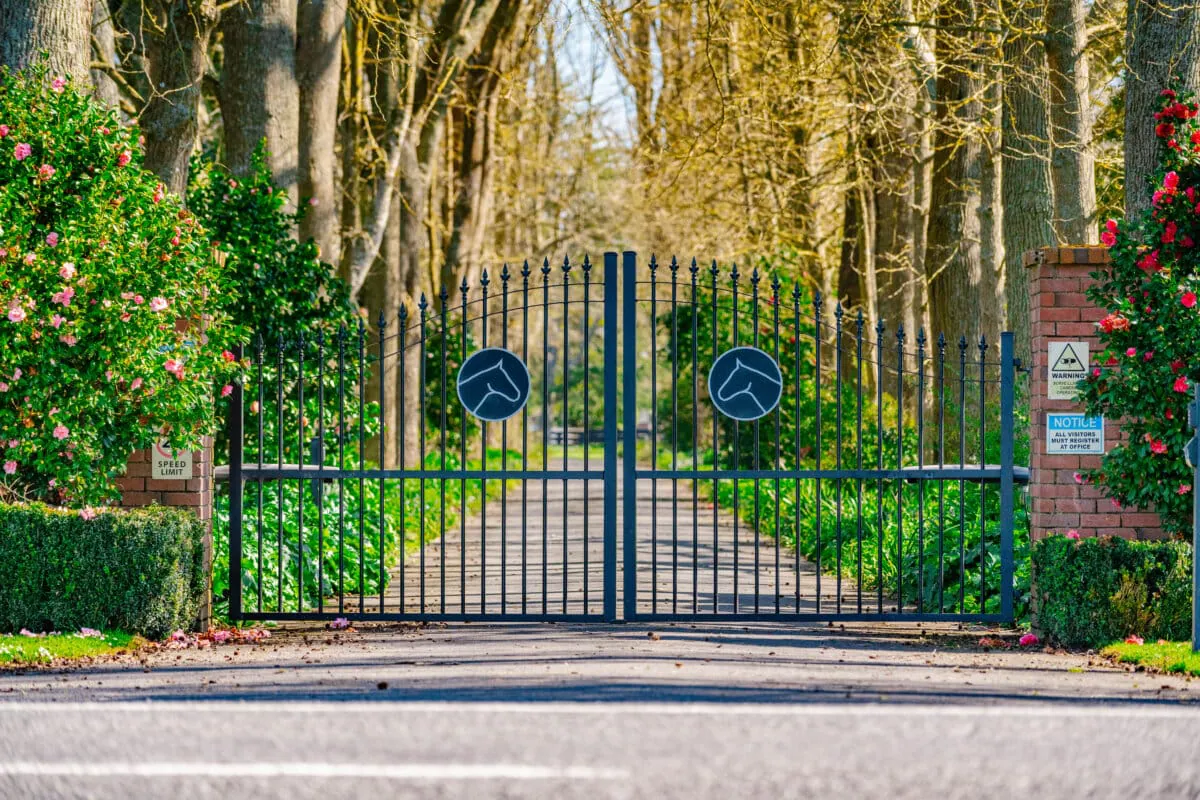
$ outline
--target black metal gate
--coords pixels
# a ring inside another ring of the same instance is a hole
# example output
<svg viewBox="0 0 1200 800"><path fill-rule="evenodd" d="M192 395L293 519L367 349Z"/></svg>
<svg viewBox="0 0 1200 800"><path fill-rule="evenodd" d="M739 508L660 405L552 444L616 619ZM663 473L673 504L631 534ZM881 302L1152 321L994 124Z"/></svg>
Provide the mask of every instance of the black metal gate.
<svg viewBox="0 0 1200 800"><path fill-rule="evenodd" d="M1013 360L1011 335L1002 334L997 358L988 358L990 343L914 338L853 316L764 272L639 260L630 254L488 274L388 319L285 341L263 335L250 345L251 375L230 397L228 518L230 616L235 619L546 620L717 618L1011 620L1013 615L1013 486L1025 475L1013 465Z"/></svg>

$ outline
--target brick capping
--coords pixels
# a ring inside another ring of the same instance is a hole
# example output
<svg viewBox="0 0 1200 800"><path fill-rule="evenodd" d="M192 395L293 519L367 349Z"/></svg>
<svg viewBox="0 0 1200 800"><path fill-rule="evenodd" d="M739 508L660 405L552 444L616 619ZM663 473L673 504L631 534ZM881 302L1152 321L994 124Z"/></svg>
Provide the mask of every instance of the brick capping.
<svg viewBox="0 0 1200 800"><path fill-rule="evenodd" d="M213 443L211 437L205 437L202 448L192 454L192 474L190 478L165 480L152 478L152 455L149 449L135 451L127 463L126 474L116 481L122 493L120 505L126 508L160 505L186 508L196 513L206 526L204 554L204 567L210 587L213 552L211 524L213 503ZM211 591L203 601L197 625L200 629L207 629L211 616Z"/></svg>
<svg viewBox="0 0 1200 800"><path fill-rule="evenodd" d="M1046 413L1082 410L1079 402L1048 399L1049 341L1053 340L1087 341L1091 355L1101 350L1095 326L1108 312L1092 304L1085 293L1095 282L1089 274L1109 262L1108 251L1102 245L1046 247L1025 253L1022 261L1029 270L1032 368L1030 387L1031 472L1029 486L1031 533L1035 540L1050 534L1077 530L1082 537L1111 535L1134 539L1163 538L1159 515L1141 509L1114 506L1098 487L1076 483L1075 473L1100 466L1100 455L1053 455L1046 453ZM1105 418L1105 450L1127 439L1120 420Z"/></svg>

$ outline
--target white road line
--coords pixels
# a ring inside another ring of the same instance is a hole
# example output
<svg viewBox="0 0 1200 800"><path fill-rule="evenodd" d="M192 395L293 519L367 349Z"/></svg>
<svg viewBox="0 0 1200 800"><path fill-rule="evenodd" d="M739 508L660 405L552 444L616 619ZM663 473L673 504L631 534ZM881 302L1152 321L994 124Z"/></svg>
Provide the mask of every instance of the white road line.
<svg viewBox="0 0 1200 800"><path fill-rule="evenodd" d="M0 776L78 777L84 778L133 777L159 778L164 777L313 778L373 778L419 780L609 780L628 778L628 771L580 766L547 766L512 764L354 764L299 762L236 763L217 762L0 762Z"/></svg>
<svg viewBox="0 0 1200 800"><path fill-rule="evenodd" d="M365 702L184 700L180 701L40 702L0 702L0 715L28 713L179 713L250 713L343 714L462 713L507 714L701 716L890 717L1129 718L1200 718L1200 705L1178 706L1120 704L1083 698L1073 703L1045 702L1036 705L1028 702L1006 705L942 705L895 703L863 705L849 704L640 703L560 702L485 702L387 701Z"/></svg>

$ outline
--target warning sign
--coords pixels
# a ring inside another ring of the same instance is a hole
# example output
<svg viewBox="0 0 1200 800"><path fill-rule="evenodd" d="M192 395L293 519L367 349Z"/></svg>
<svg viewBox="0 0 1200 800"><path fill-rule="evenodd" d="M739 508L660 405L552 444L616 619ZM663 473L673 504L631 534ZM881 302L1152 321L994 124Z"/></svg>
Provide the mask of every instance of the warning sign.
<svg viewBox="0 0 1200 800"><path fill-rule="evenodd" d="M1049 342L1048 391L1048 399L1075 399L1077 382L1086 378L1089 359L1088 343L1077 341Z"/></svg>
<svg viewBox="0 0 1200 800"><path fill-rule="evenodd" d="M165 441L157 441L152 450L152 479L188 479L192 477L192 453L188 451L173 452Z"/></svg>
<svg viewBox="0 0 1200 800"><path fill-rule="evenodd" d="M1047 454L1104 454L1104 417L1090 417L1083 414L1071 413L1048 413L1047 418Z"/></svg>

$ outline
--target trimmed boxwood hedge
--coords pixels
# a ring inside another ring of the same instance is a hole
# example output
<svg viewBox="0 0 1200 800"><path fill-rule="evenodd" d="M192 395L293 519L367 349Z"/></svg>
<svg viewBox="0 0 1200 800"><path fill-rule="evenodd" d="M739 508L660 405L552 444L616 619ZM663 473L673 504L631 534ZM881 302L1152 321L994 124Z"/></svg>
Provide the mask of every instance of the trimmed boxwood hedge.
<svg viewBox="0 0 1200 800"><path fill-rule="evenodd" d="M157 506L127 510L108 510L87 521L76 511L31 504L0 504L0 632L22 629L72 631L84 626L106 630L120 630L155 638L194 625L207 584L204 572L204 525L188 510Z"/></svg>
<svg viewBox="0 0 1200 800"><path fill-rule="evenodd" d="M1034 591L1033 625L1050 640L1067 647L1090 648L1103 646L1133 634L1149 639L1183 640L1190 637L1191 611L1192 547L1184 541L1131 541L1110 536L1077 540L1053 535L1036 543L1033 549Z"/></svg>

